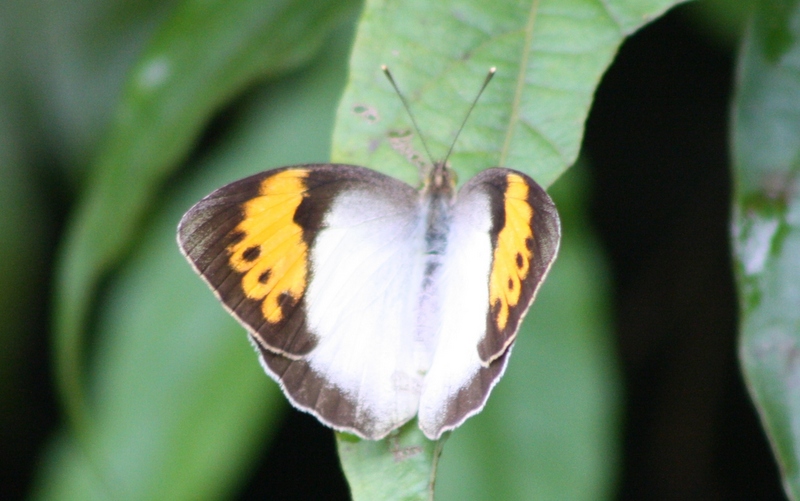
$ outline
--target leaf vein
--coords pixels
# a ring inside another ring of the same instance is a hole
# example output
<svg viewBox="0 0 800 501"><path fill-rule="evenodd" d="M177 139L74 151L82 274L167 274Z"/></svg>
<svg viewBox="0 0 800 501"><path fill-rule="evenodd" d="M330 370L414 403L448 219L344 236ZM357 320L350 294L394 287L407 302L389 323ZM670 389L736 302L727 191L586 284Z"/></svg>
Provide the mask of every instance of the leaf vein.
<svg viewBox="0 0 800 501"><path fill-rule="evenodd" d="M607 0L598 0L598 2L605 11L609 18L616 26L621 35L625 33L623 28L623 24L621 20L616 17L611 8Z"/></svg>
<svg viewBox="0 0 800 501"><path fill-rule="evenodd" d="M522 92L525 86L526 75L528 60L532 47L532 43L533 33L539 5L539 0L533 0L525 28L525 40L522 52L522 56L517 77L515 92L509 122L499 160L499 165L504 165L507 159L509 153L514 132L517 122L519 122L519 108L521 104Z"/></svg>
<svg viewBox="0 0 800 501"><path fill-rule="evenodd" d="M567 163L567 154L560 149L554 141L550 138L535 124L527 120L521 120L520 122L525 126L533 133L539 137L544 143L547 146L559 157L561 161L565 164Z"/></svg>

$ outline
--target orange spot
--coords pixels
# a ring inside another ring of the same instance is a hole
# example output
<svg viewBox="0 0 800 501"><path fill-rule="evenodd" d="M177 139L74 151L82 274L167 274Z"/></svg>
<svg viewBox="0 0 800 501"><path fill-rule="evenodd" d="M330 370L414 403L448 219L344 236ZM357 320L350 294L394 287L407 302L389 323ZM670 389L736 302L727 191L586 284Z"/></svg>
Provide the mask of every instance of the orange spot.
<svg viewBox="0 0 800 501"><path fill-rule="evenodd" d="M520 176L511 173L507 177L508 184L504 196L505 224L498 235L490 278L490 304L499 307L495 319L499 331L505 329L508 321L510 308L518 304L521 292L521 282L528 275L532 253L525 241L533 238L531 223L533 215L533 209L527 201L529 190L528 186Z"/></svg>
<svg viewBox="0 0 800 501"><path fill-rule="evenodd" d="M241 286L246 296L251 299L261 301L264 318L272 324L283 320L283 312L280 306L281 295L287 295L295 301L299 300L306 288L308 246L303 239L303 229L294 222L294 216L305 195L306 186L304 181L308 174L308 170L292 169L278 173L263 180L259 190L259 195L243 204L244 218L233 231L245 235L228 247L230 265L236 271L243 274ZM256 246L260 251L257 258L248 261L246 254L252 255Z"/></svg>

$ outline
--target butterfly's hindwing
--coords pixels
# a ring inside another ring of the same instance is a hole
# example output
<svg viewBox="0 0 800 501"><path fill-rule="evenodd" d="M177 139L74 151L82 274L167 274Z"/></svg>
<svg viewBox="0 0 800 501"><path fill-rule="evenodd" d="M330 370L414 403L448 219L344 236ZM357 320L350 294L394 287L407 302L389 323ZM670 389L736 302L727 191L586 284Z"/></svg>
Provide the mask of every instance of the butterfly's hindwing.
<svg viewBox="0 0 800 501"><path fill-rule="evenodd" d="M265 349L251 335L251 341L259 353L262 365L267 373L273 376L296 407L310 412L326 423L341 431L346 431L367 437L376 435L369 423L375 422L374 418L362 411L359 416L359 404L356 398L349 398L337 387L326 379L318 372L312 369L308 362L302 359L291 359Z"/></svg>
<svg viewBox="0 0 800 501"><path fill-rule="evenodd" d="M343 401L336 407L325 397L325 404L313 404L313 411L338 428L351 431L367 438L379 438L416 415L425 357L424 347L416 345L413 341L424 266L424 224L419 193L411 187L392 178L364 169L362 184L350 186L335 199L326 214L311 253L312 275L306 297L312 306L308 313L309 328L321 339L317 348L303 360L295 363L308 365L322 387L318 395L339 395ZM285 375L283 381L287 388L303 386ZM308 396L317 391L303 390ZM296 369L288 368L287 375Z"/></svg>

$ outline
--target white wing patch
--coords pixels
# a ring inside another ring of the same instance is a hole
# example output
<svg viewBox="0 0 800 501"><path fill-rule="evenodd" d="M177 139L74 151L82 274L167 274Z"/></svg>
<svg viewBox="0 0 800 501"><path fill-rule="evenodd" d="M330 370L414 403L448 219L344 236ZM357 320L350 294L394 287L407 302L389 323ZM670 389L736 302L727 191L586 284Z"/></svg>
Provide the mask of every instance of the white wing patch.
<svg viewBox="0 0 800 501"><path fill-rule="evenodd" d="M339 195L325 219L325 227L317 236L311 255L312 273L306 297L309 303L308 326L320 341L306 359L310 367L356 405L355 428L369 430L369 436L379 438L418 414L420 427L430 439L436 439L482 409L489 394L480 378L484 368L476 348L485 331L489 305L489 278L493 251L490 236L492 221L488 195L481 190L465 191L453 208L445 255L435 259L442 265L431 288L423 291L426 267L434 259L425 252L426 215L422 203L414 207L401 207L384 193L353 190ZM497 361L501 375L505 359ZM500 377L490 375L491 385Z"/></svg>
<svg viewBox="0 0 800 501"><path fill-rule="evenodd" d="M325 228L317 236L311 258L312 276L306 296L309 303L308 324L320 341L308 357L309 365L357 404L356 421L368 420L375 435L384 435L416 415L427 355L418 351L410 338L416 327L418 305L424 273L424 225L419 208L400 207L384 195L358 190L344 193L336 199L325 220Z"/></svg>
<svg viewBox="0 0 800 501"><path fill-rule="evenodd" d="M489 307L488 296L488 280L492 259L492 247L490 238L491 214L488 205L488 197L479 192L472 192L457 201L454 211L439 286L439 329L434 335L438 340L435 349L433 361L424 382L420 401L419 416L419 426L429 438L438 438L442 432L455 427L469 417L482 409L483 403L471 412L461 417L456 424L443 429L448 417L447 412L459 391L465 388L483 367L476 347L486 330L486 319Z"/></svg>

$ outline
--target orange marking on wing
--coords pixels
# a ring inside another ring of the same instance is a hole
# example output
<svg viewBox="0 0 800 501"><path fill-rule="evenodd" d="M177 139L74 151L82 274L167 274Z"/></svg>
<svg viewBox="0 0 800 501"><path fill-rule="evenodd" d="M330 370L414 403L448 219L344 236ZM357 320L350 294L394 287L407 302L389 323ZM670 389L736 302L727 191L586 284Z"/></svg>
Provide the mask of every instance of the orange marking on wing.
<svg viewBox="0 0 800 501"><path fill-rule="evenodd" d="M228 247L230 266L242 275L242 289L248 298L261 301L264 318L272 324L283 320L283 312L280 305L281 296L288 295L295 301L299 300L306 288L308 247L303 239L303 229L294 222L293 218L305 195L305 180L308 170L292 169L270 176L263 181L258 196L246 202L243 207L244 217L234 231L244 234L243 238Z"/></svg>
<svg viewBox="0 0 800 501"><path fill-rule="evenodd" d="M505 224L498 235L490 278L490 305L494 308L499 302L499 309L496 313L495 321L499 330L503 330L507 325L510 309L518 304L521 293L521 284L529 272L533 252L526 246L526 241L533 238L531 224L533 209L527 201L529 187L520 176L509 174L506 179L508 184L504 196Z"/></svg>

